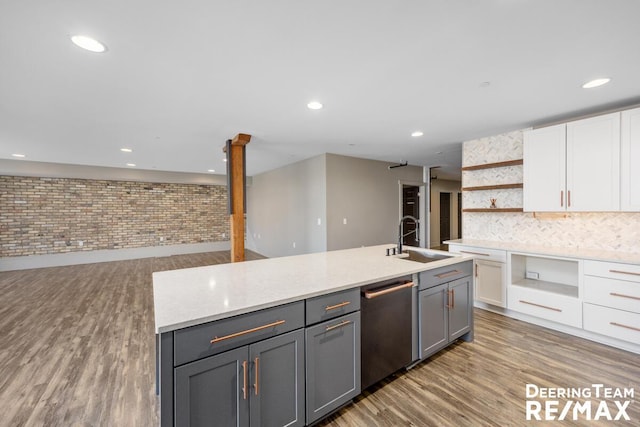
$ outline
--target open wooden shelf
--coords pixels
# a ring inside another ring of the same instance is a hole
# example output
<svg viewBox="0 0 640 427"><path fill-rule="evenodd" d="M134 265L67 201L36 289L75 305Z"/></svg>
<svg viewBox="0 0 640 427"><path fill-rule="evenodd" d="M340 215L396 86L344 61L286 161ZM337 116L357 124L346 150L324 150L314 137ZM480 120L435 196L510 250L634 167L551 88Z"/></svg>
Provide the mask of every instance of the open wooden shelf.
<svg viewBox="0 0 640 427"><path fill-rule="evenodd" d="M462 209L462 212L523 212L523 208L468 208L466 209Z"/></svg>
<svg viewBox="0 0 640 427"><path fill-rule="evenodd" d="M466 171L486 169L503 167L521 165L523 164L523 159L519 159L515 160L512 160L499 162L489 163L479 165L467 166L461 168L462 171Z"/></svg>
<svg viewBox="0 0 640 427"><path fill-rule="evenodd" d="M480 191L484 190L507 189L512 189L523 188L523 183L514 183L512 184L508 184L486 185L482 186L464 187L463 186L462 191Z"/></svg>

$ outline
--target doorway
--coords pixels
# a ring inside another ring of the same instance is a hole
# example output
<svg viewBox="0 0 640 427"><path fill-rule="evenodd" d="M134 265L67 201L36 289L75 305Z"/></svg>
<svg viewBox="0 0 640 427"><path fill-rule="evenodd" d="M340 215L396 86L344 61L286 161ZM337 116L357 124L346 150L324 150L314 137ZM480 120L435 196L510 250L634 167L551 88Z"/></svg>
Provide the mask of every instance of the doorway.
<svg viewBox="0 0 640 427"><path fill-rule="evenodd" d="M420 235L418 224L420 221L420 187L416 185L402 184L401 211L401 217L403 218L408 215L414 217L419 222L416 222L410 219L405 219L403 222L403 237L402 241L403 245L414 246L420 246Z"/></svg>
<svg viewBox="0 0 640 427"><path fill-rule="evenodd" d="M443 243L442 242L446 240L450 240L451 226L451 193L445 192L440 192L440 235L439 244L442 248Z"/></svg>

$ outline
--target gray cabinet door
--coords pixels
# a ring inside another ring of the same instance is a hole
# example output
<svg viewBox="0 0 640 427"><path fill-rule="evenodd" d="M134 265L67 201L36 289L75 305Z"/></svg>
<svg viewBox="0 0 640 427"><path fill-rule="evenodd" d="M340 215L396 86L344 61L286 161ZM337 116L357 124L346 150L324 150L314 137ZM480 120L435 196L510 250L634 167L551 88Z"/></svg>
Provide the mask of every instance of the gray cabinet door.
<svg viewBox="0 0 640 427"><path fill-rule="evenodd" d="M260 427L305 426L304 395L305 391L304 354L304 329L295 331L272 338L253 344L249 348L249 355L251 363L250 385L250 418L252 427Z"/></svg>
<svg viewBox="0 0 640 427"><path fill-rule="evenodd" d="M214 426L249 426L249 389L243 390L245 382L249 384L248 371L248 347L246 346L175 368L175 425L181 427Z"/></svg>
<svg viewBox="0 0 640 427"><path fill-rule="evenodd" d="M338 408L359 394L361 389L360 353L360 311L313 326L306 329L306 406L307 424L310 424Z"/></svg>
<svg viewBox="0 0 640 427"><path fill-rule="evenodd" d="M449 283L450 300L449 303L449 335L448 340L452 341L470 331L471 329L472 303L473 299L471 294L472 286L471 277L469 276Z"/></svg>
<svg viewBox="0 0 640 427"><path fill-rule="evenodd" d="M424 359L447 345L449 341L448 329L447 294L448 288L447 284L443 284L418 292L419 304L420 351L420 358Z"/></svg>

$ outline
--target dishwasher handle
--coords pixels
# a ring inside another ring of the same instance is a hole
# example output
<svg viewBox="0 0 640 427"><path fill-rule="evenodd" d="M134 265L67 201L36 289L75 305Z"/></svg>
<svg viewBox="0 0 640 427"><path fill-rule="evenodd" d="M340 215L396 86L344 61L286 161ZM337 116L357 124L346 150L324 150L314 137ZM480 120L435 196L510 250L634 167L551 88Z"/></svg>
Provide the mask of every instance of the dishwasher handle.
<svg viewBox="0 0 640 427"><path fill-rule="evenodd" d="M367 299L372 299L388 294L399 291L403 289L413 287L414 283L412 281L404 283L399 285L391 287L376 291L365 291L363 296Z"/></svg>

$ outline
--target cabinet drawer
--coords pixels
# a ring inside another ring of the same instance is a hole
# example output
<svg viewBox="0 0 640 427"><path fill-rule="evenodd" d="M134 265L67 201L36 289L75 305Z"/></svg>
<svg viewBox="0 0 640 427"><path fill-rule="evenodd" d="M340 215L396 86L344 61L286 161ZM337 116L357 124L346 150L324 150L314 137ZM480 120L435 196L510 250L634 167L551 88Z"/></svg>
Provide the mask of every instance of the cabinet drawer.
<svg viewBox="0 0 640 427"><path fill-rule="evenodd" d="M582 305L579 299L561 295L518 286L509 286L508 291L508 309L530 315L579 328L582 327Z"/></svg>
<svg viewBox="0 0 640 427"><path fill-rule="evenodd" d="M640 282L640 265L628 264L598 261L584 260L584 274L587 275L611 278L635 282Z"/></svg>
<svg viewBox="0 0 640 427"><path fill-rule="evenodd" d="M360 288L356 288L330 294L307 299L306 302L306 325L310 325L341 316L348 313L360 310Z"/></svg>
<svg viewBox="0 0 640 427"><path fill-rule="evenodd" d="M419 273L419 289L421 290L456 280L460 278L472 275L473 271L473 263L471 259L469 261L429 270Z"/></svg>
<svg viewBox="0 0 640 427"><path fill-rule="evenodd" d="M304 323L304 301L284 305L182 329L174 331L174 365L176 366L229 350L240 346L249 344L303 327Z"/></svg>
<svg viewBox="0 0 640 427"><path fill-rule="evenodd" d="M595 304L633 312L640 313L640 283L593 276L584 276L584 301Z"/></svg>
<svg viewBox="0 0 640 427"><path fill-rule="evenodd" d="M635 344L640 344L640 314L609 308L587 303L584 303L584 329L611 337L631 342Z"/></svg>
<svg viewBox="0 0 640 427"><path fill-rule="evenodd" d="M506 251L497 249L488 249L486 248L451 244L449 247L449 252L456 253L473 256L478 259L483 259L500 262L506 262Z"/></svg>

